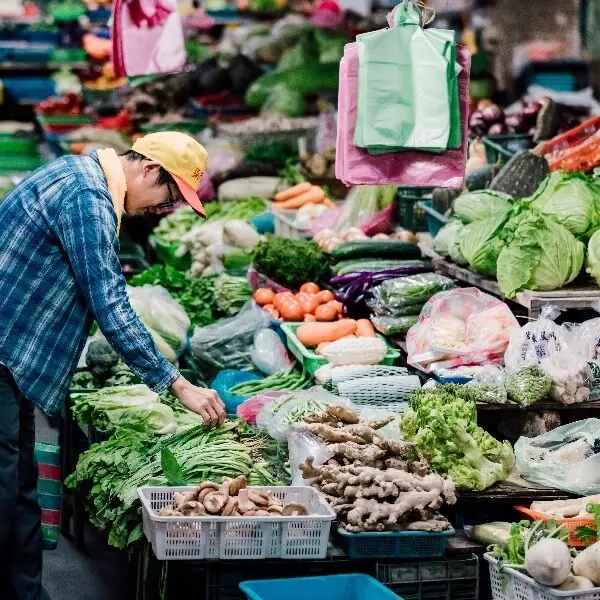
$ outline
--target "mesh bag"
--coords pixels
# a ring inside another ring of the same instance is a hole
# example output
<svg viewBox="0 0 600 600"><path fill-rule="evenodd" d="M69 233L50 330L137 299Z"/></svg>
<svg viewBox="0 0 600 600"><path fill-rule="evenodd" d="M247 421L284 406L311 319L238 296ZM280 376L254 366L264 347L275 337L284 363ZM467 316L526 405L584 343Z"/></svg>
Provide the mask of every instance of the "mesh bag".
<svg viewBox="0 0 600 600"><path fill-rule="evenodd" d="M339 383L337 387L341 396L350 400L357 405L383 406L384 404L395 403L408 400L410 394L421 387L420 379L416 376L412 375L391 375L393 376L370 377L366 377L344 381Z"/></svg>

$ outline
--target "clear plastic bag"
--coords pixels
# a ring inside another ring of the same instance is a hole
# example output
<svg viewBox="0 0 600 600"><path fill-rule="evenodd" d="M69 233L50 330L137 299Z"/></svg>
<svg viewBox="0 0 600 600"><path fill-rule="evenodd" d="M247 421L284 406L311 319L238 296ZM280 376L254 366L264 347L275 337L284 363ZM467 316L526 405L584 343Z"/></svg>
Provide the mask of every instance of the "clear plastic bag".
<svg viewBox="0 0 600 600"><path fill-rule="evenodd" d="M539 318L512 332L508 346L504 356L506 366L508 371L512 371L524 364L536 364L555 353L568 348L569 335L566 329L554 322L560 311L556 307L546 306L542 311Z"/></svg>
<svg viewBox="0 0 600 600"><path fill-rule="evenodd" d="M259 429L266 430L270 436L277 440L282 441L287 439L294 423L302 421L305 415L315 412L323 412L328 406L341 404L352 405L349 401L341 398L328 392L320 386L316 386L308 390L289 393L264 406L256 418L256 424Z"/></svg>
<svg viewBox="0 0 600 600"><path fill-rule="evenodd" d="M535 438L521 437L515 445L516 466L521 476L528 481L552 488L563 490L574 494L586 496L600 493L600 454L596 454L596 445L600 435L600 419L584 419L558 428Z"/></svg>
<svg viewBox="0 0 600 600"><path fill-rule="evenodd" d="M507 392L504 384L506 375L503 369L498 366L494 366L487 369L474 375L472 379L467 385L471 387L475 393L477 402L483 402L493 404L505 404L509 403Z"/></svg>
<svg viewBox="0 0 600 600"><path fill-rule="evenodd" d="M258 413L262 410L263 407L287 394L287 392L277 391L267 392L249 398L237 407L236 413L239 418L249 424L255 426Z"/></svg>
<svg viewBox="0 0 600 600"><path fill-rule="evenodd" d="M593 361L600 360L600 317L598 317L573 326L570 332L571 336L569 343L570 349L584 358L589 361ZM596 302L591 306L598 312L600 312L600 302Z"/></svg>
<svg viewBox="0 0 600 600"><path fill-rule="evenodd" d="M279 336L272 329L262 329L254 334L254 345L251 351L251 358L253 363L259 370L268 375L291 368L292 363L286 349Z"/></svg>
<svg viewBox="0 0 600 600"><path fill-rule="evenodd" d="M590 397L590 392L592 385L592 373L590 367L585 359L577 356L568 350L564 350L555 353L542 361L540 365L552 379L552 386L550 392L550 397L557 402L563 404L574 404L588 401Z"/></svg>
<svg viewBox="0 0 600 600"><path fill-rule="evenodd" d="M254 343L254 336L256 332L269 326L270 322L270 316L250 300L237 316L227 319L223 319L211 325L196 329L190 341L191 351L193 359L206 366L208 371L230 369L253 369L253 364L250 356Z"/></svg>
<svg viewBox="0 0 600 600"><path fill-rule="evenodd" d="M552 385L552 381L549 375L537 364L522 364L510 373L506 378L505 385L506 390L510 399L519 404L524 408L534 404L549 394Z"/></svg>
<svg viewBox="0 0 600 600"><path fill-rule="evenodd" d="M469 525L464 525L464 530L468 537L486 546L494 545L505 546L510 535L510 531L513 523L507 522L496 521L473 526Z"/></svg>
<svg viewBox="0 0 600 600"><path fill-rule="evenodd" d="M290 460L290 468L292 479L291 486L309 486L311 481L304 478L302 472L299 467L307 458L312 457L314 466L319 466L323 464L334 456L326 443L318 437L307 431L295 429L290 434L288 441L288 448Z"/></svg>
<svg viewBox="0 0 600 600"><path fill-rule="evenodd" d="M419 317L419 322L410 329L407 335L408 363L427 371L495 362L502 358L512 333L519 326L508 306L499 300L475 288L460 288L435 294L424 306Z"/></svg>
<svg viewBox="0 0 600 600"><path fill-rule="evenodd" d="M151 334L161 353L171 362L175 362L186 347L191 321L180 304L175 301L166 289L161 286L145 285L137 287L127 287L128 296L132 307Z"/></svg>

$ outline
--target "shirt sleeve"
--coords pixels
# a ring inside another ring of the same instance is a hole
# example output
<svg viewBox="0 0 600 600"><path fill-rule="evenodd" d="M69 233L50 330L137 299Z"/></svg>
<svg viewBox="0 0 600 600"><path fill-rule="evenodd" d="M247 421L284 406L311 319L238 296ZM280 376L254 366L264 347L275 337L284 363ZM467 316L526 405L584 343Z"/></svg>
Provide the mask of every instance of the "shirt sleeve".
<svg viewBox="0 0 600 600"><path fill-rule="evenodd" d="M129 301L118 255L117 219L110 198L100 192L87 189L65 199L53 229L66 253L76 279L101 330L111 345L129 367L154 391L159 392L170 386L179 376L177 369L160 353L151 335L132 308Z"/></svg>

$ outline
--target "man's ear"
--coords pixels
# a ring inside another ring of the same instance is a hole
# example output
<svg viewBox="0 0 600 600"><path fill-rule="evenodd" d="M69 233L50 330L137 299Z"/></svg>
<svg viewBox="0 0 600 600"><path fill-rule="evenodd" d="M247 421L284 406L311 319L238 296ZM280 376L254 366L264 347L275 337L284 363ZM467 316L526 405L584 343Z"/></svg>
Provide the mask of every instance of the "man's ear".
<svg viewBox="0 0 600 600"><path fill-rule="evenodd" d="M150 176L157 177L158 175L158 171L161 166L157 161L148 160L143 162L143 176L146 177Z"/></svg>

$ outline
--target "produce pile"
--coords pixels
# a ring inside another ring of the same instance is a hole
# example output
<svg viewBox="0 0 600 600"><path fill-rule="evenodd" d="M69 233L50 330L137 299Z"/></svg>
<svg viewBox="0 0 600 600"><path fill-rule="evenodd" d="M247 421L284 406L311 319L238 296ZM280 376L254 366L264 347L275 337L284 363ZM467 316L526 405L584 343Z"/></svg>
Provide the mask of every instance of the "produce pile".
<svg viewBox="0 0 600 600"><path fill-rule="evenodd" d="M343 405L332 405L324 413L307 415L296 431L307 432L320 438L326 445L326 452L332 456L323 466L314 465L314 457L309 457L299 466L305 478L324 495L338 516L338 520L345 530L352 532L377 531L444 531L452 526L438 511L444 503L453 504L457 501L452 480L432 474L427 463L419 460L411 449L411 445L380 436L378 431L394 418L366 422L352 409Z"/></svg>

